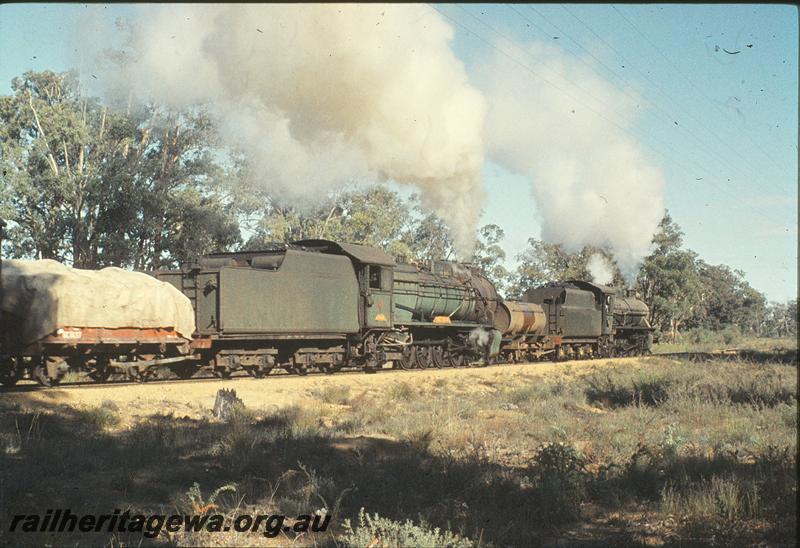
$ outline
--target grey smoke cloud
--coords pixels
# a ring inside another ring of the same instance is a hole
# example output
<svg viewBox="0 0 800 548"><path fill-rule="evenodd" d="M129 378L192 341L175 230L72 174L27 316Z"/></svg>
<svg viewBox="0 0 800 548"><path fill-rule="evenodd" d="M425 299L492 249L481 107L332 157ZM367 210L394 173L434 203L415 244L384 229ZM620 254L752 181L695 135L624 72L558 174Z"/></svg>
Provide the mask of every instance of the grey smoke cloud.
<svg viewBox="0 0 800 548"><path fill-rule="evenodd" d="M606 258L602 254L596 253L591 255L587 263L587 268L592 277L592 281L599 284L606 285L610 284L613 280L614 275L612 266Z"/></svg>
<svg viewBox="0 0 800 548"><path fill-rule="evenodd" d="M138 26L131 28L128 62L102 74L110 89L131 90L138 96L178 107L202 102L212 105L220 119L223 139L244 149L261 182L280 195L299 200L316 197L337 185L389 179L418 188L424 204L446 220L463 256L471 250L484 196L480 172L484 160L482 131L485 108L482 94L469 83L462 63L449 48L454 30L428 5L202 5L139 6Z"/></svg>
<svg viewBox="0 0 800 548"><path fill-rule="evenodd" d="M542 224L542 237L545 241L561 243L570 251L576 251L587 245L611 248L623 274L630 283L634 278L641 260L649 251L652 236L663 213L662 189L664 175L645 156L641 147L628 133L592 112L583 104L554 87L532 77L507 58L498 54L480 70L480 84L489 106L487 114L485 139L488 145L488 155L511 170L531 179L533 195ZM636 115L637 102L564 53L560 48L538 43L519 45L528 53L524 61L562 90L566 89L624 128L630 128ZM588 91L588 97L575 89L573 82ZM599 104L613 105L614 111L610 112Z"/></svg>
<svg viewBox="0 0 800 548"><path fill-rule="evenodd" d="M204 103L211 105L221 121L221 138L245 150L258 181L275 194L300 203L313 200L339 185L389 179L418 188L424 206L437 212L449 225L461 256L469 255L486 194L480 176L485 157L490 157L512 171L530 177L545 240L576 250L587 244L611 248L625 276L632 278L663 212L661 172L649 162L634 139L558 91L537 80L500 54L478 71L475 85L469 82L463 63L452 52L453 27L428 5L145 5L137 6L137 26L130 28L124 63L91 67L112 95L130 93L175 107ZM521 45L533 57L525 59L564 89L577 82L595 99L616 106L615 113L606 113L624 127L632 125L636 111L635 101L592 73L556 47L533 43ZM82 49L87 63L104 57L102 50L115 41L87 24Z"/></svg>

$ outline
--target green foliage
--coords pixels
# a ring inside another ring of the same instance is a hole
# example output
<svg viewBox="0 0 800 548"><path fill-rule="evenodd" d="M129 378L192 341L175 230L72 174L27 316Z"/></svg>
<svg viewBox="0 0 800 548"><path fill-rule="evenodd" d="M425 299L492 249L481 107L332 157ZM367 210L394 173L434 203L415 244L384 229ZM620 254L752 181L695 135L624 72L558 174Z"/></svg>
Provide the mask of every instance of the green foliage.
<svg viewBox="0 0 800 548"><path fill-rule="evenodd" d="M588 462L585 456L572 446L560 442L546 444L540 447L531 464L531 472L536 479L536 487L534 493L537 508L541 510L548 520L556 523L573 520L580 516L581 504L587 499L587 482L590 476L586 469Z"/></svg>
<svg viewBox="0 0 800 548"><path fill-rule="evenodd" d="M614 275L611 285L624 285L624 281L612 253L606 249L593 246L586 246L578 252L567 251L562 245L549 243L530 237L528 241L528 248L516 257L520 263L513 277L509 295L513 298L521 298L526 290L551 282L572 279L592 281L592 276L588 269L589 259L596 254L602 255L613 265Z"/></svg>
<svg viewBox="0 0 800 548"><path fill-rule="evenodd" d="M404 548L413 546L435 548L468 548L476 545L470 540L462 538L449 531L441 531L438 527L431 529L425 522L415 525L411 520L395 521L382 517L377 514L370 515L361 507L358 517L358 524L354 527L348 518L344 523L344 533L338 540L348 547L361 548L366 546L386 548Z"/></svg>
<svg viewBox="0 0 800 548"><path fill-rule="evenodd" d="M506 294L509 287L513 282L513 277L505 266L506 253L501 244L505 234L500 226L492 224L483 226L479 230L475 248L470 262L480 269L487 278L493 281L500 295Z"/></svg>
<svg viewBox="0 0 800 548"><path fill-rule="evenodd" d="M682 248L683 233L667 211L653 239L654 251L643 261L636 286L650 309L649 322L666 335L666 339L674 342L680 335L680 330L688 328L713 330L738 329L741 333L786 335L796 326L785 312L790 305L782 308L773 304L772 311L767 307L764 295L753 288L746 282L742 271L732 269L724 265L710 265L701 260L693 251ZM732 333L730 338L732 343L735 337Z"/></svg>
<svg viewBox="0 0 800 548"><path fill-rule="evenodd" d="M308 238L321 238L377 246L393 256L427 259L456 259L448 224L415 194L408 201L383 184L335 190L304 205L286 203L251 182L245 157L219 143L214 119L200 107L175 112L158 105L130 105L124 110L115 109L83 93L74 73L28 72L12 81L12 94L0 96L0 214L10 220L5 246L14 257L51 258L87 269L111 265L145 270L172 267L201 253L236 249L241 243L240 225L247 229L246 250ZM693 251L683 248L683 232L667 211L653 237L653 252L643 260L636 287L650 309L649 322L674 343L686 329L726 330L734 327L746 335L790 336L797 333L797 302L767 304L763 295L748 284L742 271L703 262ZM597 252L616 264L609 250L588 245L579 251L568 251L560 245L530 238L527 249L517 256L519 267L512 273L507 270L503 228L489 224L479 229L473 254L467 258L492 279L503 296L519 299L526 289L561 279L591 279L586 263ZM619 269L615 266L614 285L624 285Z"/></svg>
<svg viewBox="0 0 800 548"><path fill-rule="evenodd" d="M22 257L52 258L86 268L113 265L143 269L169 266L198 253L229 247L238 241L238 228L231 203L226 200L223 184L232 174L217 145L212 120L201 110L171 112L155 106L135 106L124 112L110 110L96 98L84 96L74 73L28 72L12 81L13 94L0 97L0 171L7 191L0 195L0 209L10 218L9 244L13 254Z"/></svg>

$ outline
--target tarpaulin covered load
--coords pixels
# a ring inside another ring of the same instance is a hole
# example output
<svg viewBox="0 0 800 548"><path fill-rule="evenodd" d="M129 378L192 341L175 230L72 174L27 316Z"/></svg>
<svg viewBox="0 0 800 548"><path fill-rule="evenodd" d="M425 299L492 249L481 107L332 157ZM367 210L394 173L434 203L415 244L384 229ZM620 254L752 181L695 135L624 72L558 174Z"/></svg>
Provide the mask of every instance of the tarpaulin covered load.
<svg viewBox="0 0 800 548"><path fill-rule="evenodd" d="M194 313L189 299L173 286L145 274L110 267L99 270L85 270L72 268L53 260L26 261L22 260L3 260L0 305L3 312L2 322L23 322L12 327L21 337L20 345L30 344L64 327L93 328L171 328L180 335L188 339L195 330Z"/></svg>

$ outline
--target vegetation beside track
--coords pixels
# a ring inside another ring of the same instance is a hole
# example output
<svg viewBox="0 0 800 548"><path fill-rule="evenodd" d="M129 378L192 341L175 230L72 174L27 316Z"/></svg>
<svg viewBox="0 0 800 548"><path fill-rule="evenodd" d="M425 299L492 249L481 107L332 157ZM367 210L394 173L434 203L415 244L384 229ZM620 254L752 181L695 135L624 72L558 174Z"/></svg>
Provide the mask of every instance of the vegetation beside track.
<svg viewBox="0 0 800 548"><path fill-rule="evenodd" d="M563 541L608 544L793 545L796 532L797 360L791 349L774 349L704 362L658 357L599 364L564 364L556 370L544 365L508 374L506 368L466 370L436 377L422 386L413 375L384 375L379 384L352 385L348 375L309 387L297 402L256 409L252 404L229 423L219 423L185 406L129 420L134 408L109 402L89 407L37 402L6 410L0 417L4 506L16 514L54 507L100 513L127 508L145 513L191 512L198 495L205 501L219 487L235 485L214 498L215 510L224 513L301 513L325 509L334 515L330 533L296 539L296 545L358 544L379 534L389 545L413 538L444 542L449 532L474 545L525 545ZM182 534L157 541L182 545L276 544L259 534ZM85 542L85 536L8 535L0 540L14 545ZM139 545L141 535L95 536L92 544Z"/></svg>

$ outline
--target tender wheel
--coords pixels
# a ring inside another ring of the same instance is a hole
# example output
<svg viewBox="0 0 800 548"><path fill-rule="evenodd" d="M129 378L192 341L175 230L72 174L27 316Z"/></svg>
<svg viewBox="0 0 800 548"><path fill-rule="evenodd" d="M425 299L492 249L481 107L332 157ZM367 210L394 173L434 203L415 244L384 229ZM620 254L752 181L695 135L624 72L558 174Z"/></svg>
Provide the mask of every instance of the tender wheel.
<svg viewBox="0 0 800 548"><path fill-rule="evenodd" d="M231 376L232 372L228 369L224 368L215 368L213 371L214 376L218 377L218 378L226 380L231 378Z"/></svg>
<svg viewBox="0 0 800 548"><path fill-rule="evenodd" d="M190 378L194 375L197 370L196 366L192 364L179 364L171 366L171 370L178 378L186 380Z"/></svg>

